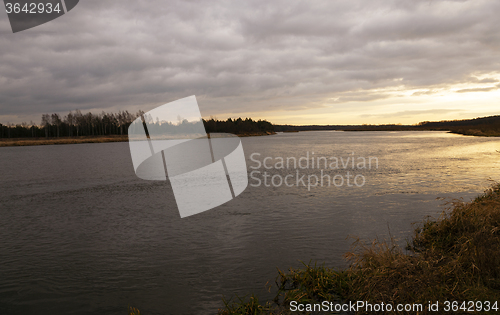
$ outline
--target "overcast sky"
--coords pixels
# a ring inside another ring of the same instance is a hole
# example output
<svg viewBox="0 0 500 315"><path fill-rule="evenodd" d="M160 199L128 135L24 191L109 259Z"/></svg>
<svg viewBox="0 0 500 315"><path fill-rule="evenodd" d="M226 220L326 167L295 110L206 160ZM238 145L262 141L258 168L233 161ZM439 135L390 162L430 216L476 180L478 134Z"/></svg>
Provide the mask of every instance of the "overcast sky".
<svg viewBox="0 0 500 315"><path fill-rule="evenodd" d="M498 20L500 0L445 1L435 0L401 0L297 1L291 0L225 1L193 0L187 1L143 0L82 0L71 12L55 20L32 29L13 34L5 11L0 9L0 123L30 121L39 122L42 113L66 114L71 110L106 112L149 110L168 102L195 94L203 116L224 119L238 116L267 119L274 123L306 124L415 123L425 120L457 119L500 114L500 36Z"/></svg>

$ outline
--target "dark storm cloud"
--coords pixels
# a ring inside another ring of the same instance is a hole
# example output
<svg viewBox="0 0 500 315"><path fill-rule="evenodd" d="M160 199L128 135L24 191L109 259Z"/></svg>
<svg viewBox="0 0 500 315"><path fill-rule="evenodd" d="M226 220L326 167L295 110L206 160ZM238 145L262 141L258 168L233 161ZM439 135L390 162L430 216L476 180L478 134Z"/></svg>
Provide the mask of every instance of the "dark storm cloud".
<svg viewBox="0 0 500 315"><path fill-rule="evenodd" d="M496 82L493 78L477 78L500 70L498 58L500 36L497 30L497 14L500 10L500 2L475 0L465 1L366 0L342 1L243 1L85 0L64 16L46 24L20 33L12 34L4 10L0 15L0 117L36 117L45 112L67 112L74 109L110 111L148 109L196 93L203 115L281 110L294 110L323 107L345 102L379 100L390 96L382 90L397 87L434 91L452 84L483 84Z"/></svg>

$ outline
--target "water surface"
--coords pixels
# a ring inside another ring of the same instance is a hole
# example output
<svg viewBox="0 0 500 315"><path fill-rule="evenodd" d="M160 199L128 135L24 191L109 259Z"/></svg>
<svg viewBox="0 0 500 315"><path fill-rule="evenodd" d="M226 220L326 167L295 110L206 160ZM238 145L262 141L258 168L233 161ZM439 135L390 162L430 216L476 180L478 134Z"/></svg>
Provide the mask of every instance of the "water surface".
<svg viewBox="0 0 500 315"><path fill-rule="evenodd" d="M389 232L403 244L413 229L412 223L420 221L427 215L438 217L443 210L441 198L472 198L489 186L491 180L500 181L500 139L469 137L439 132L302 132L263 137L242 138L249 174L267 156L273 163L282 158L321 157L377 157L378 168L326 170L331 176L349 171L365 177L365 186L320 187L250 186L237 198L218 208L180 220L169 182L145 182L135 177L127 143L112 143L0 148L0 313L8 314L125 314L127 305L137 306L144 314L213 314L222 304L221 297L254 292L265 298L270 296L265 289L266 282L275 278L277 268L299 267L301 262L318 261L332 267L346 266L342 256L348 250L354 235L366 240L388 237ZM265 169L258 170L283 177L292 174L319 175L321 169Z"/></svg>

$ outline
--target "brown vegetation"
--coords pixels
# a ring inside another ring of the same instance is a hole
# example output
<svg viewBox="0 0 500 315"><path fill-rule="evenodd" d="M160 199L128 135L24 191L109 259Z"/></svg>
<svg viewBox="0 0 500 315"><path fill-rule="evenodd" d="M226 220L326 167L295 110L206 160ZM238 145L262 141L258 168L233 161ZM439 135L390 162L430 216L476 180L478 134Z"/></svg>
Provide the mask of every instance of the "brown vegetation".
<svg viewBox="0 0 500 315"><path fill-rule="evenodd" d="M458 314L468 314L470 310L461 308L463 301L481 301L484 310L485 301L497 302L496 306L500 309L500 209L500 185L497 184L470 203L455 201L439 220L427 219L416 229L413 239L405 251L393 242L375 241L368 246L356 241L352 252L345 255L352 262L347 270L338 270L310 264L300 269L291 269L287 272L280 271L276 280L277 294L273 302L260 303L254 295L247 300L239 299L233 302L226 302L224 309L219 310L219 315L244 314L290 314L290 302L311 303L350 301L366 301L372 303L398 304L419 303L425 308L420 312L399 312L403 314L429 314L444 313L444 301L457 301L458 309L451 313ZM427 309L429 301L440 301L440 312L432 312ZM490 309L490 313L497 313L499 309ZM312 314L305 312L294 312L294 314ZM398 312L384 312L388 314L398 314ZM369 312L358 312L364 314Z"/></svg>
<svg viewBox="0 0 500 315"><path fill-rule="evenodd" d="M45 145L73 144L88 143L93 143L116 142L121 142L128 141L128 136L112 135L108 135L104 136L95 136L73 137L47 138L6 138L0 139L0 147L13 146L22 146Z"/></svg>
<svg viewBox="0 0 500 315"><path fill-rule="evenodd" d="M0 139L0 147L15 146L23 146L46 145L74 144L89 143L121 142L128 142L128 136L110 135L105 136L95 136L73 137L47 138L6 138ZM276 132L268 131L266 132L256 132L240 134L236 134L240 137L248 137L259 136L272 135Z"/></svg>
<svg viewBox="0 0 500 315"><path fill-rule="evenodd" d="M488 129L484 130L478 129L458 129L450 131L452 133L465 135L476 136L495 137L500 137L500 130L496 130Z"/></svg>

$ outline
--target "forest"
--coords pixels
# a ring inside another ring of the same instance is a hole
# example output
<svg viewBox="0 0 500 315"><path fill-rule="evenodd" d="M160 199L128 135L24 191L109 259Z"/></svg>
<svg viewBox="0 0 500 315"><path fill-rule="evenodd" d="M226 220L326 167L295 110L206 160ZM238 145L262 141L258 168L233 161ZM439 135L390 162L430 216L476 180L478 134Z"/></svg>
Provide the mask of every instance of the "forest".
<svg viewBox="0 0 500 315"><path fill-rule="evenodd" d="M463 120L438 121L434 122L426 121L413 125L390 124L384 125L304 125L300 126L292 125L275 125L265 120L254 120L247 118L220 120L213 118L203 121L207 133L231 133L241 135L273 134L275 132L323 130L362 131L404 131L437 130L469 135L486 136L500 136L500 115ZM28 123L0 125L0 139L15 138L48 138L92 136L126 136L129 126L136 118L142 116L144 112L131 113L127 111L121 111L117 113L108 113L94 114L90 112L83 114L79 109L62 117L58 113L42 115L41 124Z"/></svg>
<svg viewBox="0 0 500 315"><path fill-rule="evenodd" d="M364 125L306 125L302 126L286 125L275 125L275 130L284 132L291 131L331 130L356 131L420 131L424 130L443 131L448 131L459 134L483 136L500 136L500 115L491 116L472 119L458 120L447 120L431 122L432 121L426 121L413 125L392 124L378 125L362 124Z"/></svg>
<svg viewBox="0 0 500 315"><path fill-rule="evenodd" d="M127 111L121 111L117 113L104 113L98 114L88 113L84 114L79 110L69 112L69 113L63 117L58 114L46 114L42 115L40 124L35 124L34 122L17 124L0 124L0 139L13 138L50 138L91 136L127 135L128 128L134 120L144 114L144 112L131 113ZM219 133L249 134L274 133L274 126L269 122L265 120L260 120L256 121L249 118L244 119L240 118L236 119L218 120L213 117L208 120L203 120L206 132L209 133L221 132Z"/></svg>

